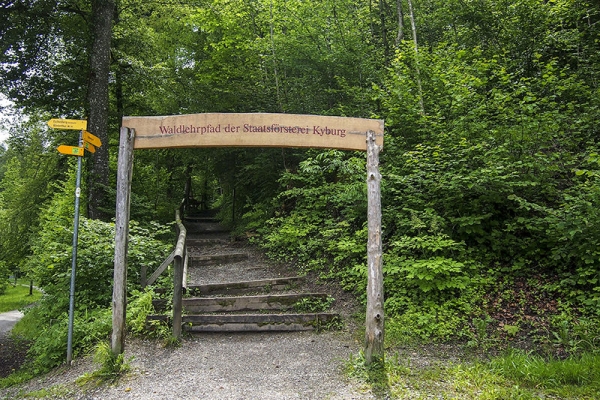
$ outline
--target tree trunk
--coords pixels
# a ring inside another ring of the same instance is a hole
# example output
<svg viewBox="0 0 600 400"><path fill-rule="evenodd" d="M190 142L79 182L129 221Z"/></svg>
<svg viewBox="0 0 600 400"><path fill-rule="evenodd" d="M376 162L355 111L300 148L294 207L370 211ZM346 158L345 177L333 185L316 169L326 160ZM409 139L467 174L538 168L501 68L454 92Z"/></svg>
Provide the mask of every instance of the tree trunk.
<svg viewBox="0 0 600 400"><path fill-rule="evenodd" d="M273 2L271 2L270 7L270 38L271 46L273 61L274 75L276 87L277 100L279 111L283 113L283 105L281 96L280 91L280 87L278 71L276 54L274 40L274 27L273 6Z"/></svg>
<svg viewBox="0 0 600 400"><path fill-rule="evenodd" d="M109 181L108 123L109 99L109 93L108 89L109 83L110 53L112 26L115 10L115 0L92 0L92 27L93 39L90 54L90 69L88 87L88 131L101 139L103 145L99 147L94 155L88 183L89 190L88 205L88 214L91 219L107 219L110 215L107 211L107 189Z"/></svg>
<svg viewBox="0 0 600 400"><path fill-rule="evenodd" d="M421 114L425 114L422 85L421 82L420 69L418 55L418 44L417 35L416 24L414 16L414 11L412 3L412 0L408 0L409 13L410 17L414 46L415 54L415 60L416 78L418 90L419 102Z"/></svg>
<svg viewBox="0 0 600 400"><path fill-rule="evenodd" d="M382 45L384 50L384 61L386 65L388 65L390 56L389 57L389 52L387 36L387 32L385 16L385 0L379 0L379 8L381 28L382 41Z"/></svg>
<svg viewBox="0 0 600 400"><path fill-rule="evenodd" d="M404 18L402 6L402 0L396 0L397 13L398 19L398 31L396 39L396 46L400 45L400 44L404 39Z"/></svg>

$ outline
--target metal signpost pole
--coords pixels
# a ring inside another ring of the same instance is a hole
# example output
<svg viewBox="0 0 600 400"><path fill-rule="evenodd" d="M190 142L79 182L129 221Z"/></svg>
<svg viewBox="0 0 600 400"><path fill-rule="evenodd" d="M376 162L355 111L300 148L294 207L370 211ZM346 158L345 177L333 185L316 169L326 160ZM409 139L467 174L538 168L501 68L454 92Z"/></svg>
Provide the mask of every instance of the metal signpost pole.
<svg viewBox="0 0 600 400"><path fill-rule="evenodd" d="M81 188L80 190L82 162L82 157L78 157L78 164L76 180L75 203L74 228L72 250L72 265L71 270L70 293L69 316L67 351L67 364L71 366L72 358L73 327L74 323L74 309L75 287L76 266L78 237L79 217L79 207ZM82 147L83 143L82 144L83 131L80 131L78 147Z"/></svg>

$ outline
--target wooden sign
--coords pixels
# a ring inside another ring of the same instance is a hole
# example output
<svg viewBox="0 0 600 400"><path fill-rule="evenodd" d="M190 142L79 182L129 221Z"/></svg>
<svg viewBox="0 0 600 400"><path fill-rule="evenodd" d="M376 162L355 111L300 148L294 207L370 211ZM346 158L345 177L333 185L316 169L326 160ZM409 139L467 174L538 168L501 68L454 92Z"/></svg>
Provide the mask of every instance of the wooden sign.
<svg viewBox="0 0 600 400"><path fill-rule="evenodd" d="M84 156L84 151L83 147L70 146L66 145L61 145L56 149L61 153L66 155L70 155L79 156L81 157Z"/></svg>
<svg viewBox="0 0 600 400"><path fill-rule="evenodd" d="M298 147L331 148L366 151L366 132L374 131L377 144L383 147L383 138L384 124L383 120L308 115L259 113L255 114L227 113L209 113L169 116L141 117L129 116L123 117L122 126L135 130L134 149L181 147Z"/></svg>
<svg viewBox="0 0 600 400"><path fill-rule="evenodd" d="M70 130L85 130L87 127L87 120L83 120L61 119L52 119L47 122L50 127L55 129Z"/></svg>

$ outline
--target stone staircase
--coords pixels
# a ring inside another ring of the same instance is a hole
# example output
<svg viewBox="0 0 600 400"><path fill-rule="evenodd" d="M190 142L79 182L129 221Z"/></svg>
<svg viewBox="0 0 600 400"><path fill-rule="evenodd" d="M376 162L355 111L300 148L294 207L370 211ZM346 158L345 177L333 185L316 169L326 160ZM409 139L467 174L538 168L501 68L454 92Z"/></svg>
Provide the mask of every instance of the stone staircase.
<svg viewBox="0 0 600 400"><path fill-rule="evenodd" d="M292 275L280 276L282 272L272 269L267 261L253 248L243 243L230 241L229 233L211 214L200 214L183 221L187 231L188 266L184 278L183 314L182 318L183 330L190 333L203 332L286 331L325 329L339 324L340 318L338 313L323 311L331 305L332 298L326 293L314 293L303 289L304 278ZM155 300L154 305L157 310L163 308L171 300ZM153 316L149 319L166 319L160 316Z"/></svg>

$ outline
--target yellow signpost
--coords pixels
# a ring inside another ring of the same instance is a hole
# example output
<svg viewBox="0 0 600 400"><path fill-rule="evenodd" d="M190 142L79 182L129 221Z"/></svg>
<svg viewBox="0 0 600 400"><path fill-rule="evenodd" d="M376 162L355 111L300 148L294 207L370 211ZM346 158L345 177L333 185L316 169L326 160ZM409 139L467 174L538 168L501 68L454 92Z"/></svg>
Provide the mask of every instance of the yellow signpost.
<svg viewBox="0 0 600 400"><path fill-rule="evenodd" d="M77 253L79 214L79 201L81 193L80 185L81 179L82 159L87 149L90 153L95 153L96 147L100 147L102 143L99 138L86 131L87 127L87 120L51 119L47 123L51 128L65 130L80 130L78 146L60 145L57 149L61 154L78 156L78 164L76 180L75 205L74 230L73 235L72 260L69 311L69 321L67 343L67 364L71 365L72 357L72 346L73 336L74 314L75 281Z"/></svg>
<svg viewBox="0 0 600 400"><path fill-rule="evenodd" d="M83 156L84 156L84 148L75 146L60 145L57 149L60 153L68 155Z"/></svg>
<svg viewBox="0 0 600 400"><path fill-rule="evenodd" d="M102 144L100 139L96 136L91 133L84 130L83 133L83 141L92 145L95 147L101 147Z"/></svg>
<svg viewBox="0 0 600 400"><path fill-rule="evenodd" d="M87 127L87 120L83 120L61 119L52 119L47 122L50 127L55 129L70 130L85 130Z"/></svg>
<svg viewBox="0 0 600 400"><path fill-rule="evenodd" d="M96 151L96 150L95 146L89 143L84 141L83 146L85 149L85 150L90 152L91 153L95 153Z"/></svg>

